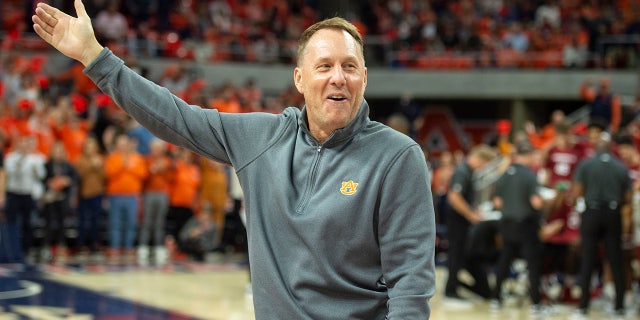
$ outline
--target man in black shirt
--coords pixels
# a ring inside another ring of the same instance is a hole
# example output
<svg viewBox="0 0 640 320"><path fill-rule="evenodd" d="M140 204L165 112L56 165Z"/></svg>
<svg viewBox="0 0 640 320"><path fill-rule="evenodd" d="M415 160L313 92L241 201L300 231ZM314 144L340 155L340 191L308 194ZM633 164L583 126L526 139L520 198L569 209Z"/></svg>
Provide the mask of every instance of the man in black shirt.
<svg viewBox="0 0 640 320"><path fill-rule="evenodd" d="M623 206L629 205L632 193L631 182L627 169L622 162L615 158L610 152L610 135L604 131L596 145L596 155L580 162L574 175L574 199L583 196L586 204L586 210L583 214L580 229L582 243L580 276L581 298L579 304L578 314L586 315L589 308L591 276L594 269L597 256L597 245L600 240L604 240L607 261L610 265L616 290L615 307L616 314L624 315L624 307L623 303L624 291L622 260L622 227L621 210Z"/></svg>
<svg viewBox="0 0 640 320"><path fill-rule="evenodd" d="M447 253L449 275L446 283L445 294L446 301L460 304L465 302L459 295L457 291L460 282L457 276L459 271L464 267L474 277L475 283L470 289L484 298L490 298L490 289L488 284L486 272L482 271L482 266L467 264L467 249L469 229L471 225L478 223L482 220L482 215L475 207L475 189L473 183L473 172L485 166L496 157L495 152L487 146L477 146L470 151L466 161L457 167L451 179L450 188L448 195L447 218L447 234L449 245Z"/></svg>
<svg viewBox="0 0 640 320"><path fill-rule="evenodd" d="M537 312L541 311L541 295L539 290L541 273L541 266L542 244L538 235L542 218L543 199L539 194L539 186L535 173L530 169L533 159L533 148L527 141L516 145L516 153L513 157L513 162L497 182L493 200L495 208L501 210L500 230L503 246L496 273L496 282L493 297L500 304L502 283L507 278L512 261L521 253L527 264L532 311Z"/></svg>

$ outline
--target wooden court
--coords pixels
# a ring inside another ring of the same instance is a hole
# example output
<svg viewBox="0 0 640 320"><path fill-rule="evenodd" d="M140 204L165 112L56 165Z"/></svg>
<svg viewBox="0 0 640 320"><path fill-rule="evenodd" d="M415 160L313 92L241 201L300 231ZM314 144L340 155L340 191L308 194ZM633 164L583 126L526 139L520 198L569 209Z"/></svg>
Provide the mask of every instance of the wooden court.
<svg viewBox="0 0 640 320"><path fill-rule="evenodd" d="M203 263L176 263L161 267L115 266L41 265L31 272L20 271L18 267L10 265L0 266L0 280L9 281L13 277L20 285L33 287L27 296L18 298L10 296L12 291L0 282L0 320L12 319L102 319L106 320L139 319L200 319L223 320L255 320L250 292L248 288L249 279L247 267L241 263L225 261ZM541 316L530 315L527 302L505 306L499 309L491 308L489 303L476 299L471 307L463 308L444 303L440 290L431 301L432 319L449 320L483 319L502 320L527 319L570 319L575 305L556 305ZM595 302L589 319L612 319ZM437 271L437 286L442 289L447 271L439 267ZM627 319L638 319L634 316Z"/></svg>

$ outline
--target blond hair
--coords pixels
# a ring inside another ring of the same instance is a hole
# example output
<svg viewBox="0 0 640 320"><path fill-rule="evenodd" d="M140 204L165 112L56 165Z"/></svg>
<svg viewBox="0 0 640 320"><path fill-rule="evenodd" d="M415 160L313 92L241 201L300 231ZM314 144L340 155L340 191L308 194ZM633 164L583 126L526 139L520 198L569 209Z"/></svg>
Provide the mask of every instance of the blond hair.
<svg viewBox="0 0 640 320"><path fill-rule="evenodd" d="M497 156L496 152L490 147L486 145L482 144L481 145L477 145L472 148L469 152L470 157L471 156L476 156L481 159L487 162L490 162L494 160Z"/></svg>
<svg viewBox="0 0 640 320"><path fill-rule="evenodd" d="M357 28L352 24L343 18L339 17L334 17L332 18L326 19L316 23L309 27L303 32L298 41L297 56L297 64L300 65L302 56L310 38L318 31L324 29L329 29L344 30L352 36L357 43L363 58L364 56L364 48L363 50L364 43L363 39Z"/></svg>

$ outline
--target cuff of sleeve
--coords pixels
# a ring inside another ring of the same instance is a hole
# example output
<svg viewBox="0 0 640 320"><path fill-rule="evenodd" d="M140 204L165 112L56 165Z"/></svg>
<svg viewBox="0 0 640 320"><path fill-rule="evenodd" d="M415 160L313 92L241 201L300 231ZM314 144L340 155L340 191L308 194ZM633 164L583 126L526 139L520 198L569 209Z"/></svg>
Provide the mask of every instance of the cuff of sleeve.
<svg viewBox="0 0 640 320"><path fill-rule="evenodd" d="M87 76L97 83L106 75L110 72L114 70L114 65L119 64L124 64L124 62L112 53L112 51L105 47L100 53L83 71Z"/></svg>

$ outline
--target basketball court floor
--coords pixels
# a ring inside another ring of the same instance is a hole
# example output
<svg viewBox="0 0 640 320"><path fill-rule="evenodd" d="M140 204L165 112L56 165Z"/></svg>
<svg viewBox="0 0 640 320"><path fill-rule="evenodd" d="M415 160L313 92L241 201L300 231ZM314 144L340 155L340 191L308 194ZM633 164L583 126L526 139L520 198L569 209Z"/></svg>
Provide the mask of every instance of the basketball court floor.
<svg viewBox="0 0 640 320"><path fill-rule="evenodd" d="M246 265L238 261L221 260L199 264L187 262L173 263L163 267L79 265L40 265L25 270L23 266L10 264L0 265L0 320L29 319L95 319L104 320L159 319L184 320L188 319L245 320L255 319L248 283L249 279ZM530 315L527 303L516 304L496 310L491 308L487 302L475 300L471 307L464 308L444 302L439 291L431 301L432 319L449 320L485 319L498 320L537 319L569 319L574 309L574 305L559 305L541 316ZM609 318L602 308L595 305L588 319L605 319ZM441 288L447 272L440 267L437 271L437 286ZM638 319L634 316L627 319Z"/></svg>

